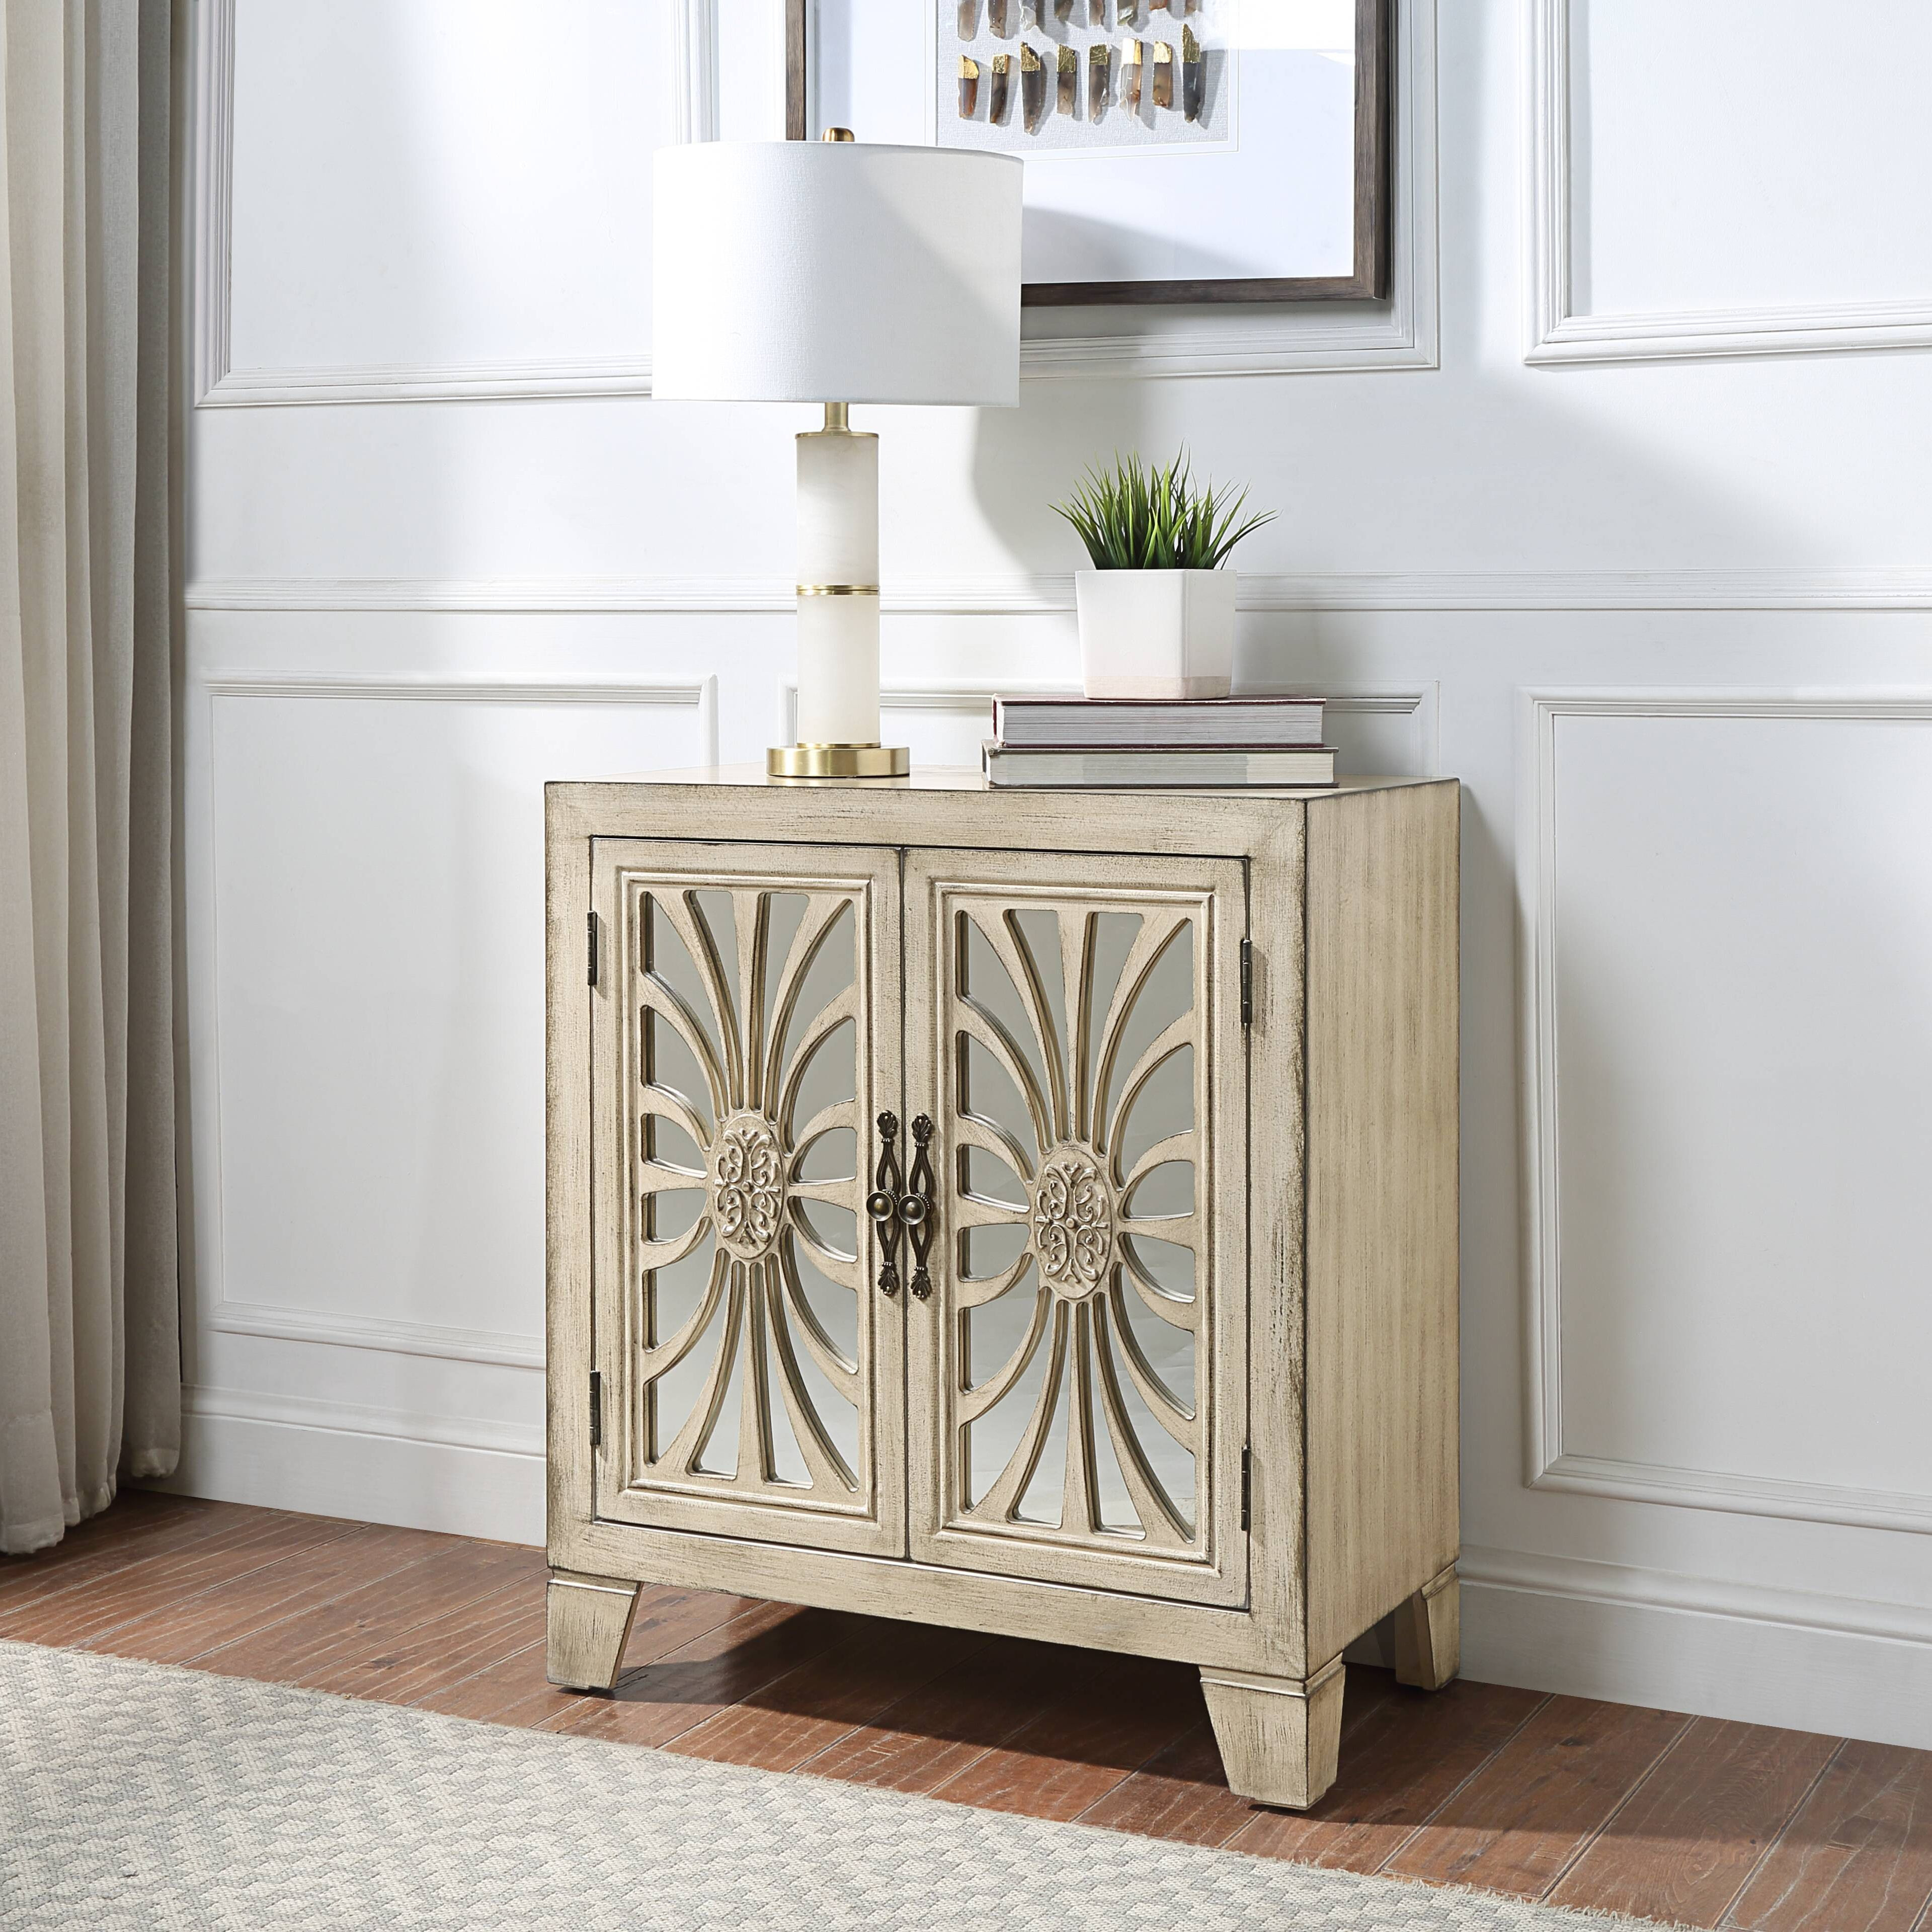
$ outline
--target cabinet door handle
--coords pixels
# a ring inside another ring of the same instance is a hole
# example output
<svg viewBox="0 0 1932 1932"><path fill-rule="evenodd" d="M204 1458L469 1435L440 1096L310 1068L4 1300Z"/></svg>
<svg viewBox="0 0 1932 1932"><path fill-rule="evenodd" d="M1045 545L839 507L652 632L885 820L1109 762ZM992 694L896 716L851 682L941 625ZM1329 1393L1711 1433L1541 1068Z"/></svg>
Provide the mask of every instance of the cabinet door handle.
<svg viewBox="0 0 1932 1932"><path fill-rule="evenodd" d="M936 1233L934 1176L928 1150L934 1130L930 1117L922 1114L914 1120L910 1128L915 1151L905 1195L900 1202L900 1216L910 1232L914 1270L910 1286L911 1294L922 1301L933 1292L926 1259Z"/></svg>
<svg viewBox="0 0 1932 1932"><path fill-rule="evenodd" d="M901 1285L897 1258L902 1233L901 1191L902 1177L895 1145L898 1128L898 1118L890 1111L880 1113L877 1123L880 1139L880 1152L874 1178L874 1190L866 1199L866 1211L877 1228L883 1259L877 1283L880 1292L889 1297L896 1295Z"/></svg>

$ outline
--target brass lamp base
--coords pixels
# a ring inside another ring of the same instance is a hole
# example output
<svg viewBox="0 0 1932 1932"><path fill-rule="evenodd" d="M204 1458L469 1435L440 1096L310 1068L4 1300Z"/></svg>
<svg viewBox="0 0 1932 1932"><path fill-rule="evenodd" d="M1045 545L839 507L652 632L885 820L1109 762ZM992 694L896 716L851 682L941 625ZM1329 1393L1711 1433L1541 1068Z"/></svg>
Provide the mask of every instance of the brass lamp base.
<svg viewBox="0 0 1932 1932"><path fill-rule="evenodd" d="M878 778L905 776L910 771L909 748L903 747L884 747L878 744L805 744L769 748L767 754L767 776L783 779Z"/></svg>

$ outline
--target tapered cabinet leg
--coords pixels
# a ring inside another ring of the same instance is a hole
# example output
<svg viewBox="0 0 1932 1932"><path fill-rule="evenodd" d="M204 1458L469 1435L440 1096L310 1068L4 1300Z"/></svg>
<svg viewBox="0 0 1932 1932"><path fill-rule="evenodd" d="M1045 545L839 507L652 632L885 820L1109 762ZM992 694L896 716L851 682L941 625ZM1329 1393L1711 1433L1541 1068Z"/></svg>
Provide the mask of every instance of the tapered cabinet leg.
<svg viewBox="0 0 1932 1932"><path fill-rule="evenodd" d="M1394 1615L1395 1673L1399 1682L1430 1690L1441 1690L1455 1678L1460 1669L1460 1584L1453 1564L1399 1606Z"/></svg>
<svg viewBox="0 0 1932 1932"><path fill-rule="evenodd" d="M1202 1688L1229 1786L1235 1794L1268 1805L1303 1810L1318 1803L1336 1778L1343 1701L1344 1668L1340 1658L1306 1681L1202 1667Z"/></svg>
<svg viewBox="0 0 1932 1932"><path fill-rule="evenodd" d="M551 1684L580 1690L608 1690L614 1684L638 1604L640 1586L635 1583L554 1570L548 1583L546 1676Z"/></svg>

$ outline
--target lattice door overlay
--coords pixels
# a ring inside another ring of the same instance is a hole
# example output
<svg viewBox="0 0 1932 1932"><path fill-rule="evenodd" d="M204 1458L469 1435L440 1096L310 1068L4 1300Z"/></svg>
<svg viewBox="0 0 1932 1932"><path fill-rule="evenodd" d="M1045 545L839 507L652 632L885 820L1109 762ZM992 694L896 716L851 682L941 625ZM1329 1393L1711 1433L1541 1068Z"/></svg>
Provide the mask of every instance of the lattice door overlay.
<svg viewBox="0 0 1932 1932"><path fill-rule="evenodd" d="M1207 893L1064 895L959 887L940 890L938 971L946 1172L941 1216L946 1256L942 1521L950 1528L1040 1544L1202 1562L1208 1556L1208 1434L1214 1341L1210 1244L1210 1037L1205 1024L1212 899Z"/></svg>
<svg viewBox="0 0 1932 1932"><path fill-rule="evenodd" d="M770 1508L872 1514L872 1314L861 1266L864 1096L869 1094L865 889L807 880L706 886L626 875L623 911L628 1012L625 1055L630 1209L626 1316L628 1363L624 1483L633 1489L733 1496Z"/></svg>

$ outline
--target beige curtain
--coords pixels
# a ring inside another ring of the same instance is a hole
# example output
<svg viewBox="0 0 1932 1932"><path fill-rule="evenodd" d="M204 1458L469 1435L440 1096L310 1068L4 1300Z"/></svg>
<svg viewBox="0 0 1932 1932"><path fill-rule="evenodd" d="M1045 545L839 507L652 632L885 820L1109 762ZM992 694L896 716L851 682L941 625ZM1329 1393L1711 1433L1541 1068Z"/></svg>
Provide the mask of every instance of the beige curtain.
<svg viewBox="0 0 1932 1932"><path fill-rule="evenodd" d="M179 1453L180 1370L173 1122L168 356L168 0L3 0L4 140L0 140L0 1552L38 1549L112 1500L118 1477L166 1474Z"/></svg>

